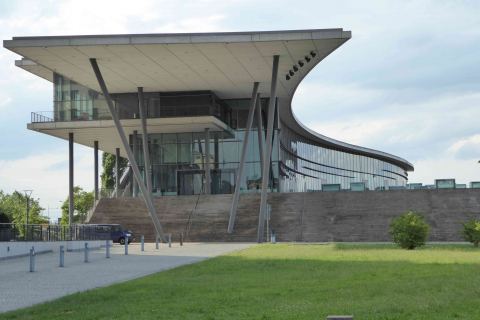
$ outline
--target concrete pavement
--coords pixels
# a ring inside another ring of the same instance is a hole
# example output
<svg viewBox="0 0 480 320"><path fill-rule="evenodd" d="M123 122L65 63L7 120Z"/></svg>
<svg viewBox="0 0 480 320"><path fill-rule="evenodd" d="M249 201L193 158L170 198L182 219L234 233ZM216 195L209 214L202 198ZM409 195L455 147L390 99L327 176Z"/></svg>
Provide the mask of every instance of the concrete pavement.
<svg viewBox="0 0 480 320"><path fill-rule="evenodd" d="M65 252L65 268L58 268L59 258L58 253L49 253L36 255L36 272L29 273L29 257L24 257L0 261L0 313L30 306L59 298L66 295L129 280L176 267L201 261L212 257L247 248L253 245L252 243L185 243L183 247L176 243L170 248L165 244L160 244L160 249L156 251L154 243L146 243L144 252L140 252L140 243L129 244L129 256L124 256L124 246L114 245L111 249L111 259L105 259L105 248L90 252L89 263L83 263L84 256L83 252Z"/></svg>

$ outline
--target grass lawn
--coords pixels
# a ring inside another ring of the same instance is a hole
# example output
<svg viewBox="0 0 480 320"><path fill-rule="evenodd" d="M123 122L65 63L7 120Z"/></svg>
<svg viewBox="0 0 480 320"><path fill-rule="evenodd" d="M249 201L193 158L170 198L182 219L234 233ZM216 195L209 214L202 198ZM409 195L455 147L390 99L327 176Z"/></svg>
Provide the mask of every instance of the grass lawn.
<svg viewBox="0 0 480 320"><path fill-rule="evenodd" d="M360 245L334 244L328 245L266 244L192 265L185 266L124 283L68 296L52 302L0 315L0 319L265 319L325 319L328 314L354 314L356 320L367 319L480 319L480 250L466 245L435 245L412 251L402 250L390 245Z"/></svg>

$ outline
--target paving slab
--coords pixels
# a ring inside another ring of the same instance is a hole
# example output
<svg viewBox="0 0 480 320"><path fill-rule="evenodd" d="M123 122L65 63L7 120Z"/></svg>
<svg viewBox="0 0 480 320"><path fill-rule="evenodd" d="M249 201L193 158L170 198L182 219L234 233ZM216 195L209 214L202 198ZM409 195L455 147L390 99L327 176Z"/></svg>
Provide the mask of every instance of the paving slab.
<svg viewBox="0 0 480 320"><path fill-rule="evenodd" d="M36 255L36 269L34 273L29 272L29 257L23 257L0 261L0 313L30 306L59 298L74 293L122 282L180 266L197 262L220 255L247 248L255 244L249 243L186 243L182 246L173 243L171 248L162 243L157 251L154 243L146 243L144 253L140 249L140 243L129 244L129 254L124 256L124 246L114 245L111 249L111 259L105 259L105 249L89 251L89 263L84 263L84 252L65 252L65 268L58 267L59 261L59 253L48 253Z"/></svg>

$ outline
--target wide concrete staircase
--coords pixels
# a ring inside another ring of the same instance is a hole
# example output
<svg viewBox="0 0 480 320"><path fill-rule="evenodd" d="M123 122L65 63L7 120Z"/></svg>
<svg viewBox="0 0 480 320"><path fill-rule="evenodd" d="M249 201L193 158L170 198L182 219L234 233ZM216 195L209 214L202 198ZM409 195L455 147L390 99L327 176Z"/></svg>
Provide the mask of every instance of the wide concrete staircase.
<svg viewBox="0 0 480 320"><path fill-rule="evenodd" d="M158 217L166 234L171 233L174 241L178 241L181 233L186 241L256 241L259 203L261 198L256 194L247 194L240 197L234 234L228 234L227 229L232 195L207 195L185 196L173 196L159 197L154 199ZM147 210L142 198L115 198L111 199L101 199L97 205L89 223L97 224L104 223L114 223L121 224L130 230L136 235L144 235L147 241L155 241L155 232Z"/></svg>

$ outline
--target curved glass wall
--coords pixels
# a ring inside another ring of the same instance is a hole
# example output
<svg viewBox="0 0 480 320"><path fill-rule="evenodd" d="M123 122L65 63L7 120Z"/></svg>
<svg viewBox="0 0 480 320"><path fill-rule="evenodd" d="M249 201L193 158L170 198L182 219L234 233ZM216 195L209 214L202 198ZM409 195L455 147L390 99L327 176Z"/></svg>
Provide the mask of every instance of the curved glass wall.
<svg viewBox="0 0 480 320"><path fill-rule="evenodd" d="M341 189L351 189L351 184L363 183L368 190L382 190L397 186L405 186L409 177L405 170L391 163L365 156L352 154L319 146L283 125L281 134L280 149L280 191L287 192L321 191L323 184L325 190L325 185L332 185L339 184Z"/></svg>

